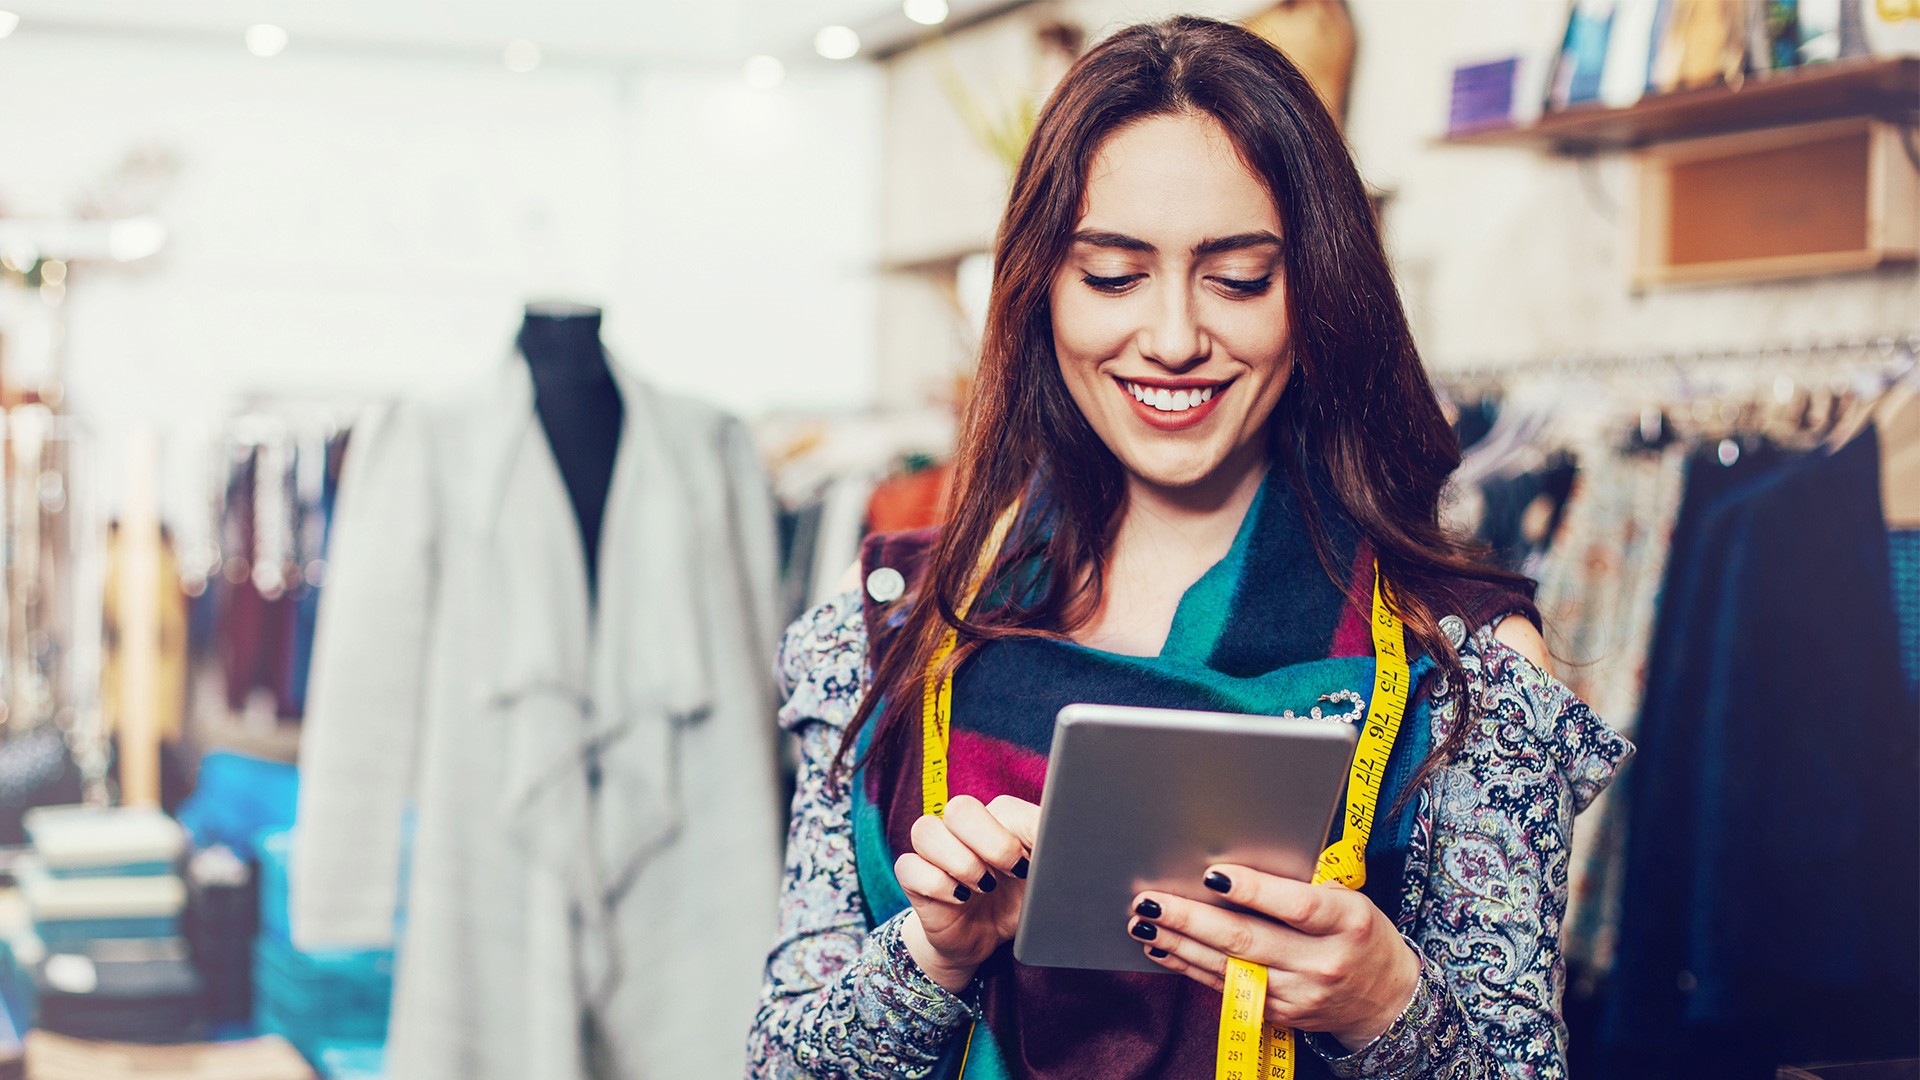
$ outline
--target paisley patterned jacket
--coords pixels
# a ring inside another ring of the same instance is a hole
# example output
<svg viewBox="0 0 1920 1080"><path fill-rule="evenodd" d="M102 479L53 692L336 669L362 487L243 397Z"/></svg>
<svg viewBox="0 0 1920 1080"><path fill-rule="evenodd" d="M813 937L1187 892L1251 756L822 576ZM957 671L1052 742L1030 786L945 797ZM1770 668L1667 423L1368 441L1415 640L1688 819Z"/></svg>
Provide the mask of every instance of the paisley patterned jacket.
<svg viewBox="0 0 1920 1080"><path fill-rule="evenodd" d="M1633 749L1558 681L1496 639L1489 623L1459 643L1468 682L1463 694L1438 679L1432 691L1436 742L1461 721L1474 725L1461 752L1418 794L1415 834L1403 881L1401 930L1423 960L1421 981L1399 1020L1374 1042L1351 1053L1332 1039L1310 1034L1305 1041L1339 1077L1562 1080L1566 1075L1567 1035L1560 1011L1565 969L1560 949L1573 817L1601 791ZM907 954L896 919L868 930L855 866L848 789L829 767L870 679L860 594L850 591L806 613L786 632L777 670L787 696L779 722L801 740L802 762L790 826L777 934L749 1047L750 1076L823 1080L927 1077L947 1045L973 1018L973 1004L927 980Z"/></svg>

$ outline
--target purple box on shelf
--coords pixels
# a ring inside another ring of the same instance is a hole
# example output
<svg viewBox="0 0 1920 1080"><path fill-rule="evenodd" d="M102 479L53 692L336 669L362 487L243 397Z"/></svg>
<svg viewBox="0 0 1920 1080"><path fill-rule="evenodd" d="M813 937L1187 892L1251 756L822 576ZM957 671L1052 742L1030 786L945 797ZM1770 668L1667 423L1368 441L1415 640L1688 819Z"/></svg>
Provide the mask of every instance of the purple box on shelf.
<svg viewBox="0 0 1920 1080"><path fill-rule="evenodd" d="M1519 63L1517 56L1459 67L1454 70L1448 131L1454 133L1506 125L1512 122L1515 86Z"/></svg>

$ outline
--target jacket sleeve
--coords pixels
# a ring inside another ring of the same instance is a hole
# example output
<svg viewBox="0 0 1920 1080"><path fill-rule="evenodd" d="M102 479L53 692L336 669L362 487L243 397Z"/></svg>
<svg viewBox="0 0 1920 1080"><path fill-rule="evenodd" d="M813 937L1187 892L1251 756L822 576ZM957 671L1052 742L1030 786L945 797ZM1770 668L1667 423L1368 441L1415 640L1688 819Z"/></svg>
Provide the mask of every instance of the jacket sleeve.
<svg viewBox="0 0 1920 1080"><path fill-rule="evenodd" d="M333 520L328 572L317 620L308 707L303 725L298 828L292 854L290 916L294 941L303 948L384 947L393 941L406 808L412 797L417 744L421 734L437 566L431 444L427 419L417 406L386 406L355 424Z"/></svg>
<svg viewBox="0 0 1920 1080"><path fill-rule="evenodd" d="M1410 1080L1565 1079L1568 1035L1561 1011L1565 972L1560 943L1574 817L1605 787L1632 749L1565 686L1497 639L1489 623L1460 654L1471 683L1464 710L1449 697L1439 708L1442 720L1471 725L1465 744L1427 789L1430 835L1410 939L1423 967L1415 994L1400 1018L1376 1041L1351 1053L1323 1034L1308 1037L1336 1076Z"/></svg>
<svg viewBox="0 0 1920 1080"><path fill-rule="evenodd" d="M912 960L900 935L900 916L869 931L855 860L849 782L831 769L843 732L860 703L866 649L858 594L849 592L816 607L793 625L780 652L779 674L789 697L779 720L799 737L803 750L790 825L776 941L768 959L760 1004L748 1045L749 1076L779 1080L909 1080L932 1075L954 1038L962 1034L974 1015L968 1004L928 979Z"/></svg>

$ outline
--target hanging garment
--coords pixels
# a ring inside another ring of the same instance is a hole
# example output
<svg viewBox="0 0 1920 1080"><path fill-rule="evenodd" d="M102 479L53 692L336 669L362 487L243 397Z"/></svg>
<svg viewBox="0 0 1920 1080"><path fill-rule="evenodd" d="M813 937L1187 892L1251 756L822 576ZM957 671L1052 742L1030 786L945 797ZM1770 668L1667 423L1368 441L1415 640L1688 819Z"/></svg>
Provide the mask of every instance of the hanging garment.
<svg viewBox="0 0 1920 1080"><path fill-rule="evenodd" d="M1913 1020L1920 1008L1920 709L1901 672L1885 525L1880 511L1877 442L1871 429L1838 452L1798 459L1719 499L1702 513L1689 550L1676 549L1668 608L1686 624L1667 634L1642 718L1620 934L1604 1036L1615 1075L1771 1076L1777 1064L1909 1057L1920 1051Z"/></svg>
<svg viewBox="0 0 1920 1080"><path fill-rule="evenodd" d="M162 741L177 741L182 735L187 691L187 599L181 588L178 561L169 537L157 529L146 537L130 537L124 527L118 524L109 533L106 548L106 571L102 589L103 637L100 702L103 723L109 733L117 733L123 708L124 640L122 626L129 591L146 588L155 597L158 622L151 709L156 731ZM132 567L137 564L128 551L135 543L153 547L147 562L157 572L148 582L132 581Z"/></svg>
<svg viewBox="0 0 1920 1080"><path fill-rule="evenodd" d="M1635 738L1647 663L1674 522L1681 501L1686 455L1677 445L1653 455L1594 447L1580 452L1580 470L1560 528L1544 562L1535 599L1544 620L1549 647L1568 686L1623 737ZM1618 796L1634 767L1628 764L1615 784L1598 796L1575 831L1569 872L1566 950L1569 964L1585 980L1598 980L1610 966L1617 923L1626 802Z"/></svg>
<svg viewBox="0 0 1920 1080"><path fill-rule="evenodd" d="M302 490L300 506L301 521L298 564L302 578L296 589L296 617L292 653L293 665L290 677L290 696L296 715L304 715L314 639L324 575L327 548L348 432L337 432L315 447L302 447L300 467L304 478L310 468L317 472L317 490Z"/></svg>
<svg viewBox="0 0 1920 1080"><path fill-rule="evenodd" d="M230 479L221 530L228 559L222 589L218 627L228 709L240 714L257 693L271 698L275 717L296 720L299 714L288 694L292 685L297 608L291 596L280 585L263 591L262 581L279 581L285 554L276 533L290 533L290 526L280 520L278 494L289 479L263 446L252 446L241 451Z"/></svg>
<svg viewBox="0 0 1920 1080"><path fill-rule="evenodd" d="M1900 640L1900 652L1910 691L1920 695L1920 529L1890 530L1889 542L1894 600L1897 612Z"/></svg>
<svg viewBox="0 0 1920 1080"><path fill-rule="evenodd" d="M579 528L533 407L531 378L516 359L478 391L440 406L400 405L356 427L335 521L303 746L299 838L293 857L292 931L301 946L376 946L392 939L404 812L416 815L389 1055L389 1074L414 1080L737 1077L777 887L780 849L769 658L774 640L775 558L770 497L745 429L731 418L620 375L626 418L607 507L598 606L590 605Z"/></svg>

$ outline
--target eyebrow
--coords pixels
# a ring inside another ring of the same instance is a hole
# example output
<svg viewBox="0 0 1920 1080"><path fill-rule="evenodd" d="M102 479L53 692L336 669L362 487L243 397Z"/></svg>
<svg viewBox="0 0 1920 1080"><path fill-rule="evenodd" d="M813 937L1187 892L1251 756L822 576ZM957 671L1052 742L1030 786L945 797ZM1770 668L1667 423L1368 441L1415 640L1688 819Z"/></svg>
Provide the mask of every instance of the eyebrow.
<svg viewBox="0 0 1920 1080"><path fill-rule="evenodd" d="M1280 238L1270 232L1262 230L1203 240L1193 248L1193 254L1200 257L1261 246L1280 246ZM1120 233L1103 230L1083 230L1075 233L1072 238L1074 242L1098 247L1156 254L1157 248L1147 241Z"/></svg>

